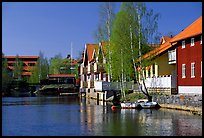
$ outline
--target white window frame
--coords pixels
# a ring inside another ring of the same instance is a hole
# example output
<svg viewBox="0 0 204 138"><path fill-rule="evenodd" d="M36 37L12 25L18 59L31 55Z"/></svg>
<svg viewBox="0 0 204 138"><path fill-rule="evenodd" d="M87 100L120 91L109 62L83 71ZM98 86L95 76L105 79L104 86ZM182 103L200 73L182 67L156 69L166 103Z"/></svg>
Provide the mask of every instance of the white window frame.
<svg viewBox="0 0 204 138"><path fill-rule="evenodd" d="M103 81L106 81L106 73L103 73Z"/></svg>
<svg viewBox="0 0 204 138"><path fill-rule="evenodd" d="M201 37L200 44L202 44L202 34Z"/></svg>
<svg viewBox="0 0 204 138"><path fill-rule="evenodd" d="M196 39L192 38L191 39L191 46L194 46L195 44L194 40Z"/></svg>
<svg viewBox="0 0 204 138"><path fill-rule="evenodd" d="M99 78L99 74L95 74L95 80L97 80L98 82Z"/></svg>
<svg viewBox="0 0 204 138"><path fill-rule="evenodd" d="M192 62L191 65L191 78L195 78L195 62Z"/></svg>
<svg viewBox="0 0 204 138"><path fill-rule="evenodd" d="M185 40L183 40L182 43L182 49L185 48Z"/></svg>
<svg viewBox="0 0 204 138"><path fill-rule="evenodd" d="M186 64L182 64L182 78L186 78Z"/></svg>
<svg viewBox="0 0 204 138"><path fill-rule="evenodd" d="M91 81L90 80L90 75L87 75L87 80Z"/></svg>

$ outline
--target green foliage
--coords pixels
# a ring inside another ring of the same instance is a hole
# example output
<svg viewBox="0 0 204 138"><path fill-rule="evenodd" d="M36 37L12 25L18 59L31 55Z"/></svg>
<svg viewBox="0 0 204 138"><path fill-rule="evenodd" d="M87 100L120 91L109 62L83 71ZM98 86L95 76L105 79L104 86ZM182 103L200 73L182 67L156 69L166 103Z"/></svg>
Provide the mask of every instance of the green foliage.
<svg viewBox="0 0 204 138"><path fill-rule="evenodd" d="M31 71L31 75L29 79L29 82L32 83L39 83L40 81L41 80L46 79L49 72L49 64L47 58L44 58L44 56L42 52L40 50L39 54L39 58L36 65L33 67L32 68L30 71Z"/></svg>
<svg viewBox="0 0 204 138"><path fill-rule="evenodd" d="M7 92L7 91L9 87L10 82L11 84L12 79L11 75L7 67L7 63L8 65L7 60L8 59L2 58L2 92ZM4 57L4 54L2 54L2 57Z"/></svg>
<svg viewBox="0 0 204 138"><path fill-rule="evenodd" d="M23 65L23 61L20 59L19 58L18 54L16 57L15 64L13 70L13 75L14 79L21 80L22 80Z"/></svg>
<svg viewBox="0 0 204 138"><path fill-rule="evenodd" d="M112 74L112 79L115 81L122 81L122 77L121 74L124 74L125 78L131 80L132 74L134 70L133 69L132 59L131 55L130 40L130 31L129 27L128 16L126 12L122 11L120 11L117 15L116 20L114 21L111 39L111 44L110 48L112 52L111 56Z"/></svg>

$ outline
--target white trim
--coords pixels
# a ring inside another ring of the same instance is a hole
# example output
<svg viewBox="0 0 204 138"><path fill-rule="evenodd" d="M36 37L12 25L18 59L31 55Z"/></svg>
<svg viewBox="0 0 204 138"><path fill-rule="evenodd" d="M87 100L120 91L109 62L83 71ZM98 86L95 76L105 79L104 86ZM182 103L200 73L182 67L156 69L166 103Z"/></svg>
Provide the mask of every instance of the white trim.
<svg viewBox="0 0 204 138"><path fill-rule="evenodd" d="M192 62L191 65L191 78L195 78L195 62Z"/></svg>
<svg viewBox="0 0 204 138"><path fill-rule="evenodd" d="M185 48L185 40L183 40L182 43L182 49Z"/></svg>
<svg viewBox="0 0 204 138"><path fill-rule="evenodd" d="M181 67L182 71L182 75L181 73L182 78L186 78L186 64L182 64L182 69ZM184 67L185 65L185 69ZM183 71L184 71L184 72L183 73Z"/></svg>
<svg viewBox="0 0 204 138"><path fill-rule="evenodd" d="M194 46L195 45L194 40L196 39L192 38L191 39L191 45L189 46Z"/></svg>
<svg viewBox="0 0 204 138"><path fill-rule="evenodd" d="M191 93L196 94L194 93L198 94L202 94L202 86L178 86L178 92L179 94L184 93L186 94Z"/></svg>

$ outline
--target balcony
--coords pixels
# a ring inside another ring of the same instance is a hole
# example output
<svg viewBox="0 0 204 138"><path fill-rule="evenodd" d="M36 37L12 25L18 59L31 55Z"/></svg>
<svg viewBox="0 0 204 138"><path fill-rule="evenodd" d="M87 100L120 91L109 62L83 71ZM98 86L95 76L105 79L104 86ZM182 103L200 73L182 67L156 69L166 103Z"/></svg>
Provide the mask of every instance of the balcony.
<svg viewBox="0 0 204 138"><path fill-rule="evenodd" d="M94 70L94 66L90 64L88 65L87 74L88 74L92 73Z"/></svg>
<svg viewBox="0 0 204 138"><path fill-rule="evenodd" d="M80 88L87 88L87 86L88 86L86 81L81 81L80 84Z"/></svg>
<svg viewBox="0 0 204 138"><path fill-rule="evenodd" d="M88 88L94 88L94 81L88 81Z"/></svg>
<svg viewBox="0 0 204 138"><path fill-rule="evenodd" d="M86 67L81 66L80 69L80 74L86 74Z"/></svg>
<svg viewBox="0 0 204 138"><path fill-rule="evenodd" d="M172 50L169 50L168 53L168 63L171 64L176 64L176 49Z"/></svg>
<svg viewBox="0 0 204 138"><path fill-rule="evenodd" d="M104 72L104 66L103 65L98 63L94 63L94 72Z"/></svg>

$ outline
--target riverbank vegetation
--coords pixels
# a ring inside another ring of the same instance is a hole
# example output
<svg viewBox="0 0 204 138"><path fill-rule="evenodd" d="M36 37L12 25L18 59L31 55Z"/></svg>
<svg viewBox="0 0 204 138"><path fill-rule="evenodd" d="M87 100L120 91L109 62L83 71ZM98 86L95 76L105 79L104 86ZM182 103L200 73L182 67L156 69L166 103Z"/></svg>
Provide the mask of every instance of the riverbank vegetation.
<svg viewBox="0 0 204 138"><path fill-rule="evenodd" d="M23 65L23 60L22 62L18 55L16 57L15 65L14 65L12 70L8 68L8 62L6 58L3 58L4 57L4 53L2 53L2 94L4 96L9 96L12 91L26 89L24 90L29 91L31 86L32 87L35 85L39 85L47 79L47 75L50 74L75 74L77 79L78 77L78 64L76 64L72 65L71 62L72 60L69 54L66 58L61 58L63 57L59 54L48 60L40 50L39 54L39 58L37 61L36 65L32 67L28 66L30 73L31 71L31 76L29 77L23 77L22 75L24 66Z"/></svg>

